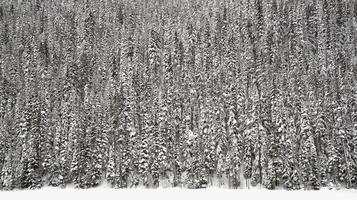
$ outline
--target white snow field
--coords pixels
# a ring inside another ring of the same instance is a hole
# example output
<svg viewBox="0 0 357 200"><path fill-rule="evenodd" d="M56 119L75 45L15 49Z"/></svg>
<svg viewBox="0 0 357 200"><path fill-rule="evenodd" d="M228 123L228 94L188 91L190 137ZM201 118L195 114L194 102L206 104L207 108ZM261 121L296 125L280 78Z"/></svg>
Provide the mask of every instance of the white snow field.
<svg viewBox="0 0 357 200"><path fill-rule="evenodd" d="M321 199L324 200L332 199L330 200L357 200L357 190L349 190L345 189L337 190L322 189L318 191L306 191L302 190L296 191L276 190L270 191L270 190L254 188L248 189L226 189L214 187L197 190L182 189L176 188L166 189L162 188L158 189L111 189L106 187L102 187L84 190L69 188L64 189L45 187L45 188L37 190L5 191L0 192L0 199L3 200L24 199L28 200L33 199L39 200L43 199L50 200L69 200L73 199L80 200L97 199L95 200L118 199L126 199L130 200L137 199L145 200L152 199L158 200L162 199L165 200L178 199L182 200L193 199L198 200L215 199L219 200L234 199L248 200L257 199L269 199L280 200L278 199L291 200L295 199L300 200L314 199L317 200Z"/></svg>

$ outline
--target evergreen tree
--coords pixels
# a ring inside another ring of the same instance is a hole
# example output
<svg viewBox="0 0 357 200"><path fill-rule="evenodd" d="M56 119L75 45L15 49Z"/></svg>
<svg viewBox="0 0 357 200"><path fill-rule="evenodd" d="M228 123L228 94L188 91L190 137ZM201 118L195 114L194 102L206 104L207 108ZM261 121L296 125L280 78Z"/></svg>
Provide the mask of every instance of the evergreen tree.
<svg viewBox="0 0 357 200"><path fill-rule="evenodd" d="M62 187L72 184L79 188L95 187L106 181L114 188L141 187L155 188L170 185L174 187L205 188L215 184L235 188L262 186L268 189L318 189L322 187L357 188L357 141L356 137L357 117L356 88L357 39L356 35L357 3L352 0L267 1L263 0L223 1L146 1L142 3L134 1L36 1L30 2L3 1L0 6L0 190L39 188L46 185Z"/></svg>

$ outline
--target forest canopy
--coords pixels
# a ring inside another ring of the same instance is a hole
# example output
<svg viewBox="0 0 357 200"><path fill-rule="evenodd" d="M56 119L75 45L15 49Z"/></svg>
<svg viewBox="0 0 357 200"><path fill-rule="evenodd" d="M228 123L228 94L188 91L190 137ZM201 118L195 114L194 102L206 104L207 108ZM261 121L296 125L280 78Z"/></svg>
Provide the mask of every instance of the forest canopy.
<svg viewBox="0 0 357 200"><path fill-rule="evenodd" d="M284 188L290 190L329 187L357 188L357 0L351 0L83 0L2 0L0 4L0 190L27 188L33 189L48 185L62 187L72 184L79 188L95 187L105 181L115 188L128 188L140 186L151 188L160 187L164 182L173 187L206 188L214 183L231 188L241 188L245 186L260 186L270 189Z"/></svg>

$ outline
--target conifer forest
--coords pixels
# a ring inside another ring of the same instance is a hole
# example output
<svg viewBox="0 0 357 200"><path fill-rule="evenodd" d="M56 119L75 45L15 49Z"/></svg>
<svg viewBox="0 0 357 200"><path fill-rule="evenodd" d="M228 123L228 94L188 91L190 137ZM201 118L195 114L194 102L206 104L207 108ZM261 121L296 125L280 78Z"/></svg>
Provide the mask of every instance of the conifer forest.
<svg viewBox="0 0 357 200"><path fill-rule="evenodd" d="M159 188L164 184L181 188L207 188L214 183L233 189L252 187L292 190L315 190L326 187L339 188L357 188L357 0L30 0L0 0L0 190L34 189L46 186L61 187L91 188L106 183L115 188Z"/></svg>

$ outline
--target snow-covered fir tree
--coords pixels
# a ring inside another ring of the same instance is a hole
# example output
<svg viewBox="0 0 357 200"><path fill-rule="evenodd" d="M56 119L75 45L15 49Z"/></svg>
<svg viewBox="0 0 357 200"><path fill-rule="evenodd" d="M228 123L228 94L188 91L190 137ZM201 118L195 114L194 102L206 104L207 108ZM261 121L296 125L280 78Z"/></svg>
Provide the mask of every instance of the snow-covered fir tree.
<svg viewBox="0 0 357 200"><path fill-rule="evenodd" d="M357 9L357 0L311 0L307 1L257 0L228 1L224 0L192 1L175 0L159 1L120 0L112 1L65 0L60 3L53 1L4 1L0 3L0 190L8 190L24 188L35 189L44 186L89 188L108 183L115 188L145 187L149 188L166 187L205 188L213 185L232 188L263 187L270 189L319 189L323 187L357 188Z"/></svg>

